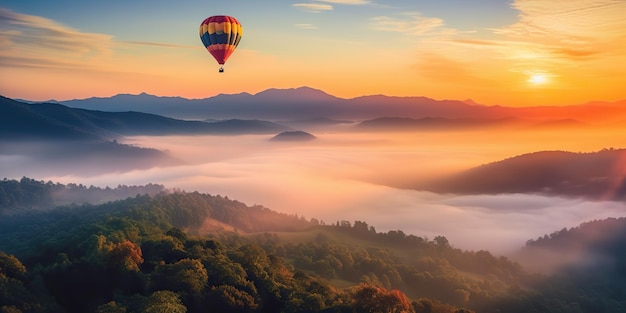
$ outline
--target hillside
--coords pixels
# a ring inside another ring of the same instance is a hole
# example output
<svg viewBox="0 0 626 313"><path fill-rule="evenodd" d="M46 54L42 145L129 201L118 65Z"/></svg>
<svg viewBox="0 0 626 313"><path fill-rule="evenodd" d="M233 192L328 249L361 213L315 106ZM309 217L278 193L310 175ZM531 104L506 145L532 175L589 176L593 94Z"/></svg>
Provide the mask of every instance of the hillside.
<svg viewBox="0 0 626 313"><path fill-rule="evenodd" d="M250 133L265 134L271 134L290 129L288 127L274 123L256 120L244 120L236 119L217 121L211 123L196 121L179 120L152 114L128 111L120 112L109 112L72 108L59 104L51 103L29 104L19 102L6 98L0 98L0 106L1 120L0 128L3 139L9 140L32 139L110 139L123 136L142 135L218 134L246 134Z"/></svg>
<svg viewBox="0 0 626 313"><path fill-rule="evenodd" d="M151 148L129 145L117 141L127 136L146 135L194 135L205 134L215 135L274 134L291 129L286 126L266 121L233 119L208 122L178 120L151 114L136 112L109 112L72 108L56 103L27 104L2 97L0 101L0 155L17 165L10 169L5 169L5 175L10 176L22 175L17 167L26 166L39 175L51 175L60 171L65 175L88 175L109 172L117 172L151 168L158 166L166 167L183 163L166 152Z"/></svg>
<svg viewBox="0 0 626 313"><path fill-rule="evenodd" d="M28 105L24 103L0 96L0 140L7 140L40 139L76 139L80 140L91 139L101 139L101 132L91 127L84 127L84 125L75 125L65 122L38 110L41 106ZM71 110L59 105L50 104L50 106L62 111L69 116Z"/></svg>
<svg viewBox="0 0 626 313"><path fill-rule="evenodd" d="M626 290L619 270L623 262L599 272L588 266L583 280L576 272L563 271L553 276L528 274L519 264L485 251L464 251L457 249L442 235L431 240L397 230L381 233L363 221L340 221L330 224L278 213L258 205L250 206L225 197L198 193L165 191L152 195L142 195L97 205L90 204L62 206L42 211L22 208L0 220L0 284L10 287L0 294L3 310L38 312L135 312L162 311L163 307L176 308L177 312L204 312L208 308L221 312L424 312L466 313L471 312L618 312L626 307L626 303L620 295ZM595 240L597 247L609 247L607 255L622 259L623 237L609 236ZM25 179L31 188L47 189L56 185ZM230 231L205 232L206 221ZM613 230L622 235L626 228L621 221Z"/></svg>
<svg viewBox="0 0 626 313"><path fill-rule="evenodd" d="M624 173L623 160L626 155L626 149L608 149L591 153L577 153L561 151L545 151L526 154L476 167L454 175L430 182L417 183L413 188L441 193L474 194L527 193L536 193L597 199L616 200L624 199L626 195L626 185L624 181Z"/></svg>
<svg viewBox="0 0 626 313"><path fill-rule="evenodd" d="M576 272L581 272L577 275L587 275L591 272L604 275L618 275L626 281L626 273L624 269L626 265L626 218L608 218L610 219L590 221L569 229L565 228L529 241L514 257L532 268L545 271L550 270L556 270Z"/></svg>
<svg viewBox="0 0 626 313"><path fill-rule="evenodd" d="M307 132L301 131L286 131L288 132L283 132L277 135L276 135L270 139L271 141L286 142L298 142L315 140L317 137Z"/></svg>

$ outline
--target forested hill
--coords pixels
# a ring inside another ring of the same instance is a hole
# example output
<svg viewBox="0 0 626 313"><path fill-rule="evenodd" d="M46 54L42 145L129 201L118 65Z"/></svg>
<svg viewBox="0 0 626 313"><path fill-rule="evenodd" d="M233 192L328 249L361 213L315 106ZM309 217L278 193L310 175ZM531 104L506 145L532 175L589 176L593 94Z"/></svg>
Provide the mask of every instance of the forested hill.
<svg viewBox="0 0 626 313"><path fill-rule="evenodd" d="M299 230L311 225L308 221L295 217L275 212L258 205L250 207L240 202L223 197L197 193L188 193L165 189L163 185L151 184L140 186L119 186L113 189L108 187L102 188L72 184L65 185L57 183L38 181L24 177L19 181L6 179L0 182L0 197L2 207L17 218L32 214L38 215L43 208L53 213L77 209L74 213L79 212L84 213L85 217L107 213L127 214L130 206L138 202L149 211L154 206L163 206L163 211L154 216L140 216L141 219L149 219L154 222L163 219L162 223L168 223L186 230L191 233L196 233L214 230L220 226L244 232L283 231ZM94 204L100 203L107 199L126 199L103 204L93 212ZM57 206L57 204L72 204L63 206ZM32 208L39 210L28 210ZM56 210L49 210L56 207Z"/></svg>
<svg viewBox="0 0 626 313"><path fill-rule="evenodd" d="M622 296L626 291L619 275L588 278L589 286L582 286L565 272L555 277L530 274L519 264L485 251L465 251L458 249L443 236L428 239L398 231L382 233L366 223L342 221L330 224L279 213L258 205L252 206L224 197L198 193L165 190L154 195L145 194L97 205L91 204L60 206L46 210L22 209L0 218L0 312L165 312L243 312L441 312L448 313L495 312L624 312L626 302Z"/></svg>
<svg viewBox="0 0 626 313"><path fill-rule="evenodd" d="M611 218L600 220L590 221L569 229L565 228L543 236L533 240L529 240L519 253L518 258L527 264L541 270L547 270L558 268L574 271L579 270L584 273L592 272L597 274L602 273L610 275L620 275L626 282L626 218Z"/></svg>
<svg viewBox="0 0 626 313"><path fill-rule="evenodd" d="M54 140L82 139L99 140L116 138L124 136L143 135L203 134L273 134L291 129L286 126L266 121L233 119L208 122L175 119L153 114L132 111L112 112L72 108L56 103L42 103L28 104L0 96L0 140L14 141L19 140Z"/></svg>
<svg viewBox="0 0 626 313"><path fill-rule="evenodd" d="M626 182L623 178L624 174L623 160L626 155L626 149L611 149L587 153L578 153L563 151L542 151L525 154L480 166L440 179L416 184L413 188L441 193L472 194L534 193L574 197L584 197L596 200L623 200L626 196Z"/></svg>
<svg viewBox="0 0 626 313"><path fill-rule="evenodd" d="M66 185L59 183L39 181L27 177L23 177L19 180L3 178L0 182L0 217L4 214L9 214L27 209L51 209L57 206L71 204L81 204L85 203L98 204L110 201L117 200L144 194L154 195L164 191L165 187L159 184L135 185L131 186L123 185L119 185L113 188L108 187L102 188L94 186L85 186L81 184L75 184L71 183Z"/></svg>

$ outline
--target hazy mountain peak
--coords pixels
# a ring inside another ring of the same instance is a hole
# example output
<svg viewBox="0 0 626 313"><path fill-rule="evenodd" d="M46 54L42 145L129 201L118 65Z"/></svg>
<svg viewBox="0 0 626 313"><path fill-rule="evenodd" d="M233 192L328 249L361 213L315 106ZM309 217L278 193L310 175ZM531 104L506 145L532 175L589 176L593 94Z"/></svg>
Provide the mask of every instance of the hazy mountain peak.
<svg viewBox="0 0 626 313"><path fill-rule="evenodd" d="M480 105L480 104L476 102L472 99L469 98L462 101L462 102L469 105L475 106Z"/></svg>
<svg viewBox="0 0 626 313"><path fill-rule="evenodd" d="M336 99L338 98L325 92L321 90L305 86L300 87L283 89L274 88L268 89L255 94L255 96L284 97L293 97L304 98L312 100L322 100L331 98Z"/></svg>

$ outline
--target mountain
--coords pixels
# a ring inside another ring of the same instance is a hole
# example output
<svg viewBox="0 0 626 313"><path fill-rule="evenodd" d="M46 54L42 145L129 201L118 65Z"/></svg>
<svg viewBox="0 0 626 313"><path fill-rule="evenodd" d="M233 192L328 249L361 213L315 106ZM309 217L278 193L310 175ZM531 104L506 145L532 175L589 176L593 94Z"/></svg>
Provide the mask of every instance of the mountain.
<svg viewBox="0 0 626 313"><path fill-rule="evenodd" d="M130 110L158 114L177 118L198 119L214 118L219 119L232 118L277 120L306 120L320 118L349 120L375 118L383 116L408 116L417 118L427 116L442 116L449 117L480 116L485 107L469 105L461 101L449 100L435 100L423 97L390 97L379 95L347 99L339 98L309 87L287 89L269 89L253 95L246 93L228 95L222 94L209 98L193 100L169 97L158 97L145 94L133 95L119 95L109 98L97 98L63 101L65 105L72 107L110 111L125 111Z"/></svg>
<svg viewBox="0 0 626 313"><path fill-rule="evenodd" d="M122 112L110 112L73 108L64 105L51 103L26 104L2 97L0 101L0 128L2 136L6 139L91 139L114 138L122 136L143 135L203 134L238 134L249 133L268 134L288 130L289 127L269 122L256 120L241 120L237 119L216 121L211 123L196 121L179 120L152 114L128 111Z"/></svg>
<svg viewBox="0 0 626 313"><path fill-rule="evenodd" d="M625 169L623 163L626 153L626 149L606 149L598 152L588 153L577 153L561 151L544 151L526 154L473 168L454 175L433 181L415 184L413 188L441 193L472 194L533 193L611 200L620 200L626 198L626 182L623 178Z"/></svg>
<svg viewBox="0 0 626 313"><path fill-rule="evenodd" d="M530 241L513 257L531 269L544 271L570 271L581 277L588 276L591 272L596 273L596 279L600 277L599 273L626 280L626 217L590 221L569 229L565 228Z"/></svg>
<svg viewBox="0 0 626 313"><path fill-rule="evenodd" d="M286 131L288 132L283 132L271 138L270 140L275 141L289 142L293 142L308 141L315 140L316 138L315 136L307 132L301 131Z"/></svg>
<svg viewBox="0 0 626 313"><path fill-rule="evenodd" d="M386 117L400 117L418 119L427 117L457 119L499 119L513 117L538 121L571 119L583 122L608 123L626 120L626 100L614 102L592 102L578 105L560 106L509 107L501 105L485 106L466 100L437 100L425 97L400 97L380 95L362 96L348 99L337 97L309 87L300 87L287 89L269 89L253 95L248 93L232 94L224 94L202 99L186 99L178 97L159 97L143 93L138 95L117 95L110 98L94 98L63 101L63 104L71 107L107 111L137 111L184 119L260 119L272 121L297 120L306 120L319 118L353 120L362 120Z"/></svg>
<svg viewBox="0 0 626 313"><path fill-rule="evenodd" d="M0 96L0 139L7 140L38 139L49 139L53 138L74 139L101 139L100 131L92 127L85 127L85 125L76 125L66 122L73 117L72 110L61 105L52 104L36 105L31 105L15 101L11 99ZM56 109L58 114L54 115L66 115L65 121L49 115L43 110L38 110L43 107L47 107Z"/></svg>

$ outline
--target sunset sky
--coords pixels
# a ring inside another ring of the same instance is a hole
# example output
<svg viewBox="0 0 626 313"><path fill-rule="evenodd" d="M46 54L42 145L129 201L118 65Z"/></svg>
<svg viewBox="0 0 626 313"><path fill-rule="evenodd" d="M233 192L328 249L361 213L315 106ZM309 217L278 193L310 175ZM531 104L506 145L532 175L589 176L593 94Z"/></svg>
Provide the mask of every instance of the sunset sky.
<svg viewBox="0 0 626 313"><path fill-rule="evenodd" d="M187 1L181 2L158 0L147 1L5 0L0 5L0 94L7 97L34 100L60 100L145 92L161 96L180 96L188 98L204 98L222 93L257 92L270 88L314 87L343 98L375 94L402 96L423 96L439 99L471 99L482 104L519 106L577 104L594 100L617 101L626 97L626 0L419 0L411 1L399 0ZM243 26L243 38L237 50L225 65L225 73L219 74L217 64L203 46L198 35L198 25L209 15L235 16Z"/></svg>

